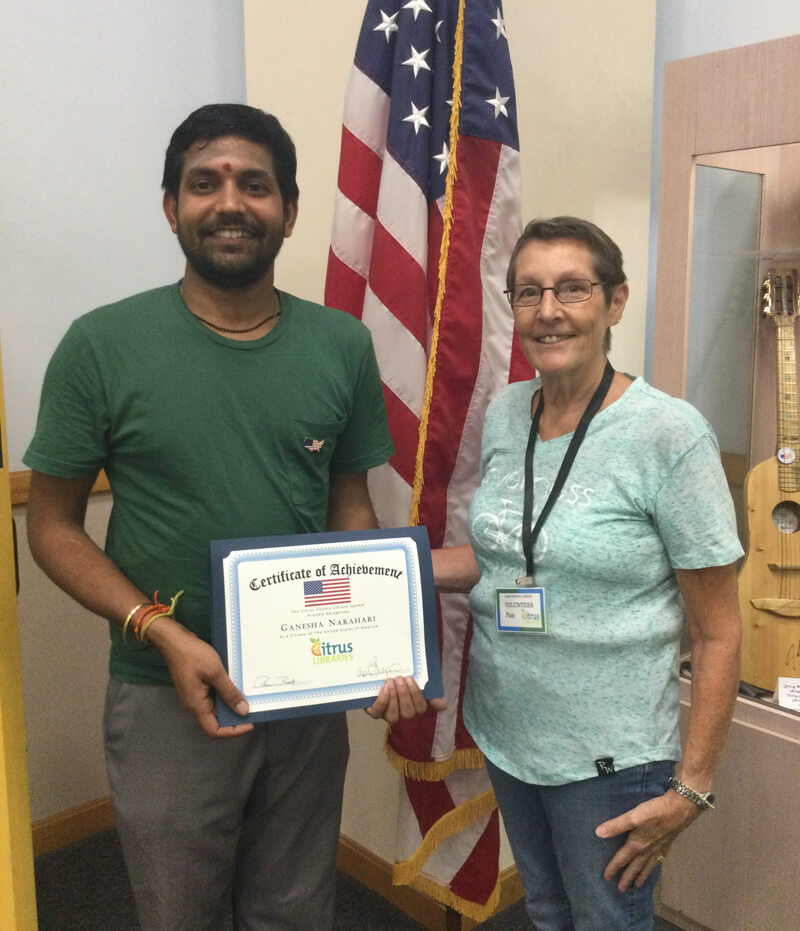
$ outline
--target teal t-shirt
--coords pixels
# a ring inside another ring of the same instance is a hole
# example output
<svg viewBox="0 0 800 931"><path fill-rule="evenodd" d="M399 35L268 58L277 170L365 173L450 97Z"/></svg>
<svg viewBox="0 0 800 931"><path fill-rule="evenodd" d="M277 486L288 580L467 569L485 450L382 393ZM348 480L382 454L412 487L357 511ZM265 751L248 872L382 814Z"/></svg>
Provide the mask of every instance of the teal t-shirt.
<svg viewBox="0 0 800 931"><path fill-rule="evenodd" d="M677 650L684 621L684 610L674 571L729 564L741 556L733 509L712 428L689 403L669 397L638 378L619 399L594 417L560 495L544 525L534 551L536 584L545 590L546 633L497 633L495 589L511 587L526 571L521 539L525 449L530 426L531 398L539 379L506 387L489 406L483 432L480 486L469 511L469 531L482 577L469 598L474 621L463 717L477 744L496 765L523 781L536 784L562 784L598 775L594 760L611 756L616 769L662 759L679 759ZM535 445L533 522L544 505L573 434Z"/></svg>
<svg viewBox="0 0 800 931"><path fill-rule="evenodd" d="M69 479L106 469L114 500L106 543L107 555L140 590L165 600L184 588L175 616L203 639L209 640L209 540L322 531L326 529L330 472L359 472L385 462L393 452L370 332L352 316L280 292L281 316L272 331L261 339L240 342L211 331L189 312L174 284L93 311L75 321L58 347L46 373L36 432L23 460L31 469ZM112 625L110 671L118 679L136 682L171 682L159 652L129 638L123 643L119 627Z"/></svg>

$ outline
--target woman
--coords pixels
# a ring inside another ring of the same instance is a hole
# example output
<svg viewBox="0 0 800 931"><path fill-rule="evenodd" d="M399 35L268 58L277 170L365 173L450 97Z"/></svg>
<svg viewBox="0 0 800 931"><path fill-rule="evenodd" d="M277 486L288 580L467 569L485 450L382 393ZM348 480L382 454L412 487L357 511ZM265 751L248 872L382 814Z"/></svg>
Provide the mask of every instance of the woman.
<svg viewBox="0 0 800 931"><path fill-rule="evenodd" d="M514 250L508 272L508 296L524 353L539 377L504 388L488 409L482 441L481 482L468 515L471 545L435 553L435 572L440 590L471 590L474 626L463 719L484 754L537 931L652 929L653 891L660 865L676 835L712 804L712 773L730 718L738 681L739 622L734 563L742 554L716 441L709 425L695 409L611 368L607 360L611 328L620 321L629 294L619 249L602 230L587 221L561 217L528 224ZM679 744L677 654L684 621L692 644L692 708L682 756Z"/></svg>

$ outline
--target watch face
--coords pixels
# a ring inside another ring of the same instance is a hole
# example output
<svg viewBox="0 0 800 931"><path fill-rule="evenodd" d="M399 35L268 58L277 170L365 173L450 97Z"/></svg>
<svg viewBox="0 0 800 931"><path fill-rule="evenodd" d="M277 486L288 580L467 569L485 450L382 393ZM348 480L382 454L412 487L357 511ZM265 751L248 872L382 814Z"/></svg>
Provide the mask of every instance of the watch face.
<svg viewBox="0 0 800 931"><path fill-rule="evenodd" d="M706 794L705 799L706 800L708 804L713 805L715 801L715 797L713 793L710 793Z"/></svg>

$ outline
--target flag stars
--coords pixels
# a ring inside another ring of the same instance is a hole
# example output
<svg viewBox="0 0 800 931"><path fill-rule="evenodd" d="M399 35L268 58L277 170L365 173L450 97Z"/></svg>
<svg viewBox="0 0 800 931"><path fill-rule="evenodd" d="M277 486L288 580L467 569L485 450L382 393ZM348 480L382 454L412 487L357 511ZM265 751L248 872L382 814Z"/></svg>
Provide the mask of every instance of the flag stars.
<svg viewBox="0 0 800 931"><path fill-rule="evenodd" d="M418 52L412 44L411 49L411 57L402 62L403 65L412 67L414 72L414 77L416 78L420 70L424 69L430 71L431 69L426 60L425 60L430 51L430 49Z"/></svg>
<svg viewBox="0 0 800 931"><path fill-rule="evenodd" d="M508 118L509 114L505 105L509 101L510 97L508 96L501 96L499 89L496 86L495 97L492 99L486 99L487 103L493 106L495 111L494 116L496 120L501 113Z"/></svg>
<svg viewBox="0 0 800 931"><path fill-rule="evenodd" d="M414 126L415 134L418 134L420 127L423 126L430 128L430 125L425 115L430 107L417 108L413 102L411 103L412 111L407 117L403 118L403 122L411 122Z"/></svg>
<svg viewBox="0 0 800 931"><path fill-rule="evenodd" d="M421 11L432 12L431 7L423 0L410 0L410 2L406 3L403 8L412 10L414 14L414 20L416 21Z"/></svg>
<svg viewBox="0 0 800 931"><path fill-rule="evenodd" d="M384 32L387 44L389 43L392 33L398 31L399 27L396 22L399 13L395 13L391 15L387 15L384 11L381 11L382 23L374 27L373 31Z"/></svg>
<svg viewBox="0 0 800 931"><path fill-rule="evenodd" d="M433 156L433 160L439 162L439 171L440 175L444 173L449 166L449 150L446 142L444 142L441 154Z"/></svg>
<svg viewBox="0 0 800 931"><path fill-rule="evenodd" d="M496 28L496 38L498 40L502 37L508 39L505 22L505 21L498 6L496 18L490 20Z"/></svg>

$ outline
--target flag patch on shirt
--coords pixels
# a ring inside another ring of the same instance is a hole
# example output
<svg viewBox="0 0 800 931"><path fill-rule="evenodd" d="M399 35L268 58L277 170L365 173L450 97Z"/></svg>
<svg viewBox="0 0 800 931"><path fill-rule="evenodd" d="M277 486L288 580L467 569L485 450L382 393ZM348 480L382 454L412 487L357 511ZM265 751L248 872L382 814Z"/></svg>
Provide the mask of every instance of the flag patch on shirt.
<svg viewBox="0 0 800 931"><path fill-rule="evenodd" d="M303 442L303 447L311 452L319 452L324 444L325 440L319 440L306 437Z"/></svg>
<svg viewBox="0 0 800 931"><path fill-rule="evenodd" d="M305 607L340 604L350 604L350 577L335 577L330 579L312 581L303 583L304 591L304 603Z"/></svg>

